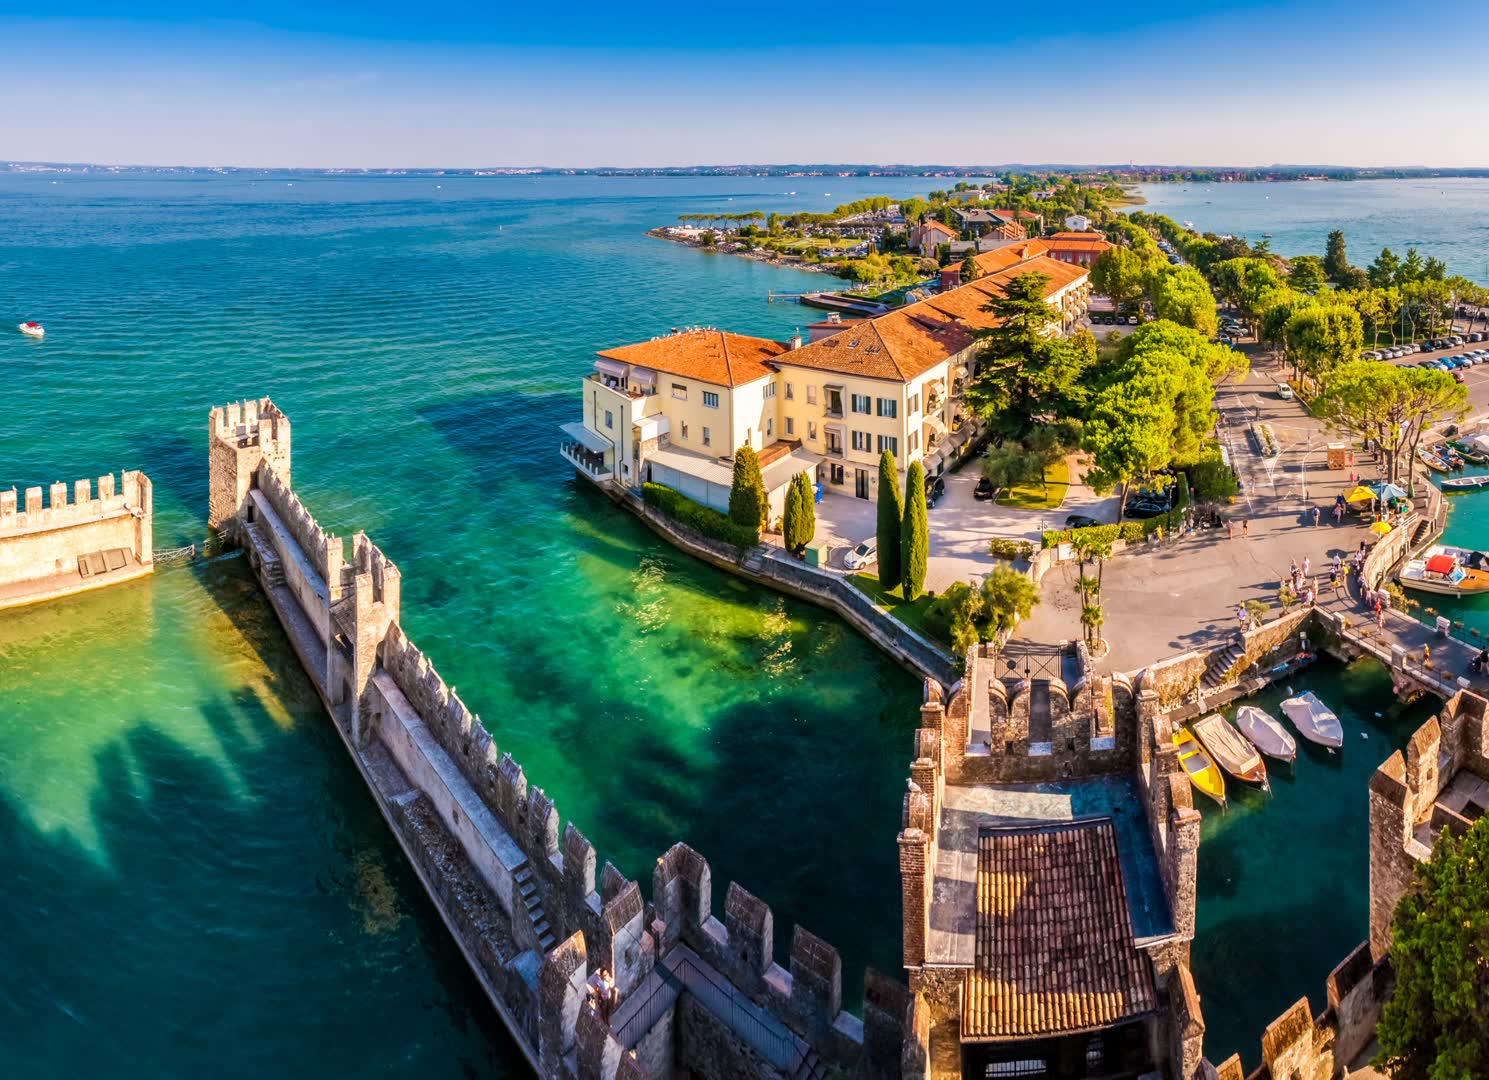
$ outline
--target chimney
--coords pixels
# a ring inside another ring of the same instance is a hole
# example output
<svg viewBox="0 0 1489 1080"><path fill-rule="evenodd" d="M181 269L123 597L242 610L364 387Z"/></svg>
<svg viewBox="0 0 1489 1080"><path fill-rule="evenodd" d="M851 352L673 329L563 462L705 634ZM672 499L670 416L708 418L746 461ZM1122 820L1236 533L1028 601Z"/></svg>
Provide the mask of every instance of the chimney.
<svg viewBox="0 0 1489 1080"><path fill-rule="evenodd" d="M793 351L800 349L803 345L803 335L798 329L790 339L790 350Z"/></svg>

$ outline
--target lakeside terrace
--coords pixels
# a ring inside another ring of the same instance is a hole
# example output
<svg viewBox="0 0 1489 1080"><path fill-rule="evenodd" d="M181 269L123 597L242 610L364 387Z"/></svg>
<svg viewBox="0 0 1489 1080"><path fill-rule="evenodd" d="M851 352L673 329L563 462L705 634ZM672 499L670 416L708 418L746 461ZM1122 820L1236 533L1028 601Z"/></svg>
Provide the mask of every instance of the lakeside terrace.
<svg viewBox="0 0 1489 1080"><path fill-rule="evenodd" d="M699 501L723 510L717 467L729 467L735 452L746 444L762 452L779 442L797 442L795 461L829 492L875 501L879 453L892 450L903 474L912 462L920 460L930 476L938 475L975 434L976 420L964 406L961 391L975 374L976 333L998 324L988 307L1020 273L1038 272L1047 276L1046 299L1061 313L1063 330L1073 326L1090 300L1089 272L1027 247L987 252L985 276L887 314L843 324L842 330L813 341L776 342L710 328L683 329L653 340L601 351L582 384L582 419L563 426L562 454L592 482L638 488L650 479L680 488ZM771 492L773 517L784 494L784 485Z"/></svg>

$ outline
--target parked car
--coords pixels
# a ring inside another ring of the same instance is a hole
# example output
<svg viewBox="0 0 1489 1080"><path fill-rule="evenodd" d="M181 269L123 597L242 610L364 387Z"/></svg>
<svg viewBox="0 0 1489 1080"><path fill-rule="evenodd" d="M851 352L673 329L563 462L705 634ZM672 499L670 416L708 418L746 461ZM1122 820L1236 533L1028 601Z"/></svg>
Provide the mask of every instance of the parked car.
<svg viewBox="0 0 1489 1080"><path fill-rule="evenodd" d="M945 495L946 487L944 478L938 477L926 477L925 483L927 506L933 506Z"/></svg>
<svg viewBox="0 0 1489 1080"><path fill-rule="evenodd" d="M1126 324L1134 326L1138 325L1140 321L1138 315L1129 315L1126 319Z"/></svg>
<svg viewBox="0 0 1489 1080"><path fill-rule="evenodd" d="M991 480L986 477L982 477L978 481L974 489L974 498L981 501L990 500L994 497L995 491Z"/></svg>
<svg viewBox="0 0 1489 1080"><path fill-rule="evenodd" d="M1466 383L1466 379L1461 371L1455 371L1451 373L1455 381L1461 384Z"/></svg>
<svg viewBox="0 0 1489 1080"><path fill-rule="evenodd" d="M1147 489L1142 489L1128 497L1125 512L1126 516L1133 518L1150 518L1168 512L1171 507L1171 495L1169 491L1158 491Z"/></svg>
<svg viewBox="0 0 1489 1080"><path fill-rule="evenodd" d="M1483 332L1476 331L1470 334L1470 340L1477 342L1484 341L1486 336Z"/></svg>
<svg viewBox="0 0 1489 1080"><path fill-rule="evenodd" d="M858 570L868 565L875 560L877 547L877 539L870 539L862 542L844 557L844 565L851 570Z"/></svg>
<svg viewBox="0 0 1489 1080"><path fill-rule="evenodd" d="M1095 527L1103 524L1096 519L1087 515L1077 514L1071 514L1065 520L1065 527L1068 529L1077 529Z"/></svg>
<svg viewBox="0 0 1489 1080"><path fill-rule="evenodd" d="M1278 397L1284 400L1294 400L1295 396L1293 389L1287 382L1277 383L1276 390Z"/></svg>

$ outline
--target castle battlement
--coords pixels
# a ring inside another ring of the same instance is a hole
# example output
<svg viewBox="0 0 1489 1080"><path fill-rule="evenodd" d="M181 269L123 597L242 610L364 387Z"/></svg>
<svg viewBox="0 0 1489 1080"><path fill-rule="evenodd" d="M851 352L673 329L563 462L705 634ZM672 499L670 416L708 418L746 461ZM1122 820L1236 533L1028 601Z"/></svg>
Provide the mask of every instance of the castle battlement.
<svg viewBox="0 0 1489 1080"><path fill-rule="evenodd" d="M139 471L124 471L116 488L114 473L97 477L97 498L93 494L93 479L51 483L43 502L44 489L38 485L25 489L23 502L16 488L0 492L0 534L47 531L95 521L111 515L127 514L141 517L152 510L153 488L148 478Z"/></svg>
<svg viewBox="0 0 1489 1080"><path fill-rule="evenodd" d="M235 443L240 446L276 444L281 440L287 445L290 435L289 419L273 403L271 399L250 399L213 408L210 413L212 434L217 438Z"/></svg>
<svg viewBox="0 0 1489 1080"><path fill-rule="evenodd" d="M341 585L346 546L341 539L324 531L278 471L267 461L261 461L254 475L255 485L266 497L309 561L329 588Z"/></svg>

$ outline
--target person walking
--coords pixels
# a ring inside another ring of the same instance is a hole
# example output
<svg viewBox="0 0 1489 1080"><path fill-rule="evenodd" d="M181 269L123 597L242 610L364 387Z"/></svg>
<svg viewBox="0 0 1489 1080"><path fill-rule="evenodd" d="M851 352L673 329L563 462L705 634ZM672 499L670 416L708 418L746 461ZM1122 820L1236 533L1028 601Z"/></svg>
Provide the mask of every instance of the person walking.
<svg viewBox="0 0 1489 1080"><path fill-rule="evenodd" d="M1301 571L1304 577L1310 576L1310 571L1311 561L1309 557L1305 555L1302 564Z"/></svg>
<svg viewBox="0 0 1489 1080"><path fill-rule="evenodd" d="M1249 538L1249 519L1243 519L1242 524L1243 539Z"/></svg>
<svg viewBox="0 0 1489 1080"><path fill-rule="evenodd" d="M1319 507L1316 505L1312 507L1312 514L1313 526L1316 527L1319 525L1321 516Z"/></svg>
<svg viewBox="0 0 1489 1080"><path fill-rule="evenodd" d="M1233 523L1227 519L1226 523L1227 537L1228 540L1233 539Z"/></svg>

